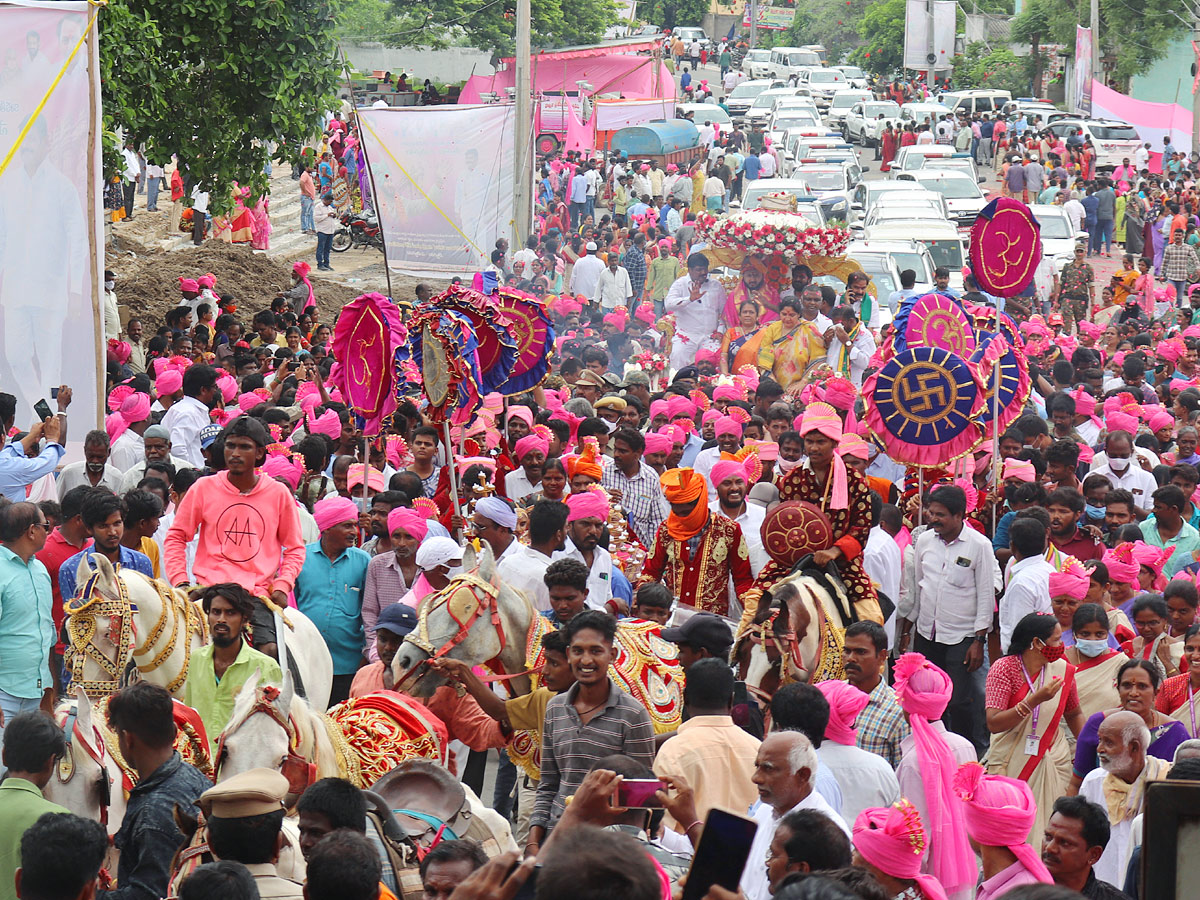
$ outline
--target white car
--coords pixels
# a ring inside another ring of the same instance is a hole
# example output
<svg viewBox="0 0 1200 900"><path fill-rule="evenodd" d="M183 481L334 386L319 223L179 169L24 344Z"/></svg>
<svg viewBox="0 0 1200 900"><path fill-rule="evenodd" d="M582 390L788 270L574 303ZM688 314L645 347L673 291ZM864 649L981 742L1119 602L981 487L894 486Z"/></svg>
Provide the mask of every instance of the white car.
<svg viewBox="0 0 1200 900"><path fill-rule="evenodd" d="M942 104L934 102L908 102L900 106L900 118L905 124L910 123L914 126L927 123L935 124L942 116L950 113L950 109Z"/></svg>
<svg viewBox="0 0 1200 900"><path fill-rule="evenodd" d="M823 128L815 113L807 109L792 108L784 110L777 109L767 129L773 144L782 142L786 133L790 131L813 130Z"/></svg>
<svg viewBox="0 0 1200 900"><path fill-rule="evenodd" d="M773 88L763 91L756 96L744 117L747 126L752 126L760 122L765 126L769 121L776 105L782 98L795 96L795 88Z"/></svg>
<svg viewBox="0 0 1200 900"><path fill-rule="evenodd" d="M827 120L830 127L839 129L843 126L846 116L854 105L859 102L873 102L873 95L869 91L854 89L837 91L831 99L827 115Z"/></svg>
<svg viewBox="0 0 1200 900"><path fill-rule="evenodd" d="M857 142L866 148L878 144L884 127L889 121L894 127L899 121L899 106L893 101L865 101L854 105L844 119L843 134L848 142Z"/></svg>
<svg viewBox="0 0 1200 900"><path fill-rule="evenodd" d="M843 73L850 87L866 91L869 87L868 77L862 69L856 66L845 65L831 67L838 70Z"/></svg>
<svg viewBox="0 0 1200 900"><path fill-rule="evenodd" d="M743 191L743 197L740 202L735 199L729 204L734 208L753 209L759 207L762 200L767 194L782 193L790 194L796 201L799 212L819 225L826 225L831 219L830 210L837 207L837 200L822 200L810 191L809 187L803 180L790 178L775 178L749 182ZM843 219L839 214L838 219Z"/></svg>
<svg viewBox="0 0 1200 900"><path fill-rule="evenodd" d="M870 226L864 230L862 239L868 242L883 240L911 240L924 246L928 251L935 267L945 266L950 271L950 287L962 292L964 285L962 270L966 257L966 242L953 224L944 220L918 219L904 220L895 220Z"/></svg>
<svg viewBox="0 0 1200 900"><path fill-rule="evenodd" d="M1047 126L1049 130L1065 140L1078 130L1083 138L1091 140L1096 152L1095 162L1097 173L1113 169L1121 164L1124 158L1134 159L1135 151L1144 143L1135 127L1125 122L1113 120L1091 120L1066 118L1055 121Z"/></svg>
<svg viewBox="0 0 1200 900"><path fill-rule="evenodd" d="M861 182L856 186L852 201L851 215L853 220L857 221L865 217L883 196L894 197L902 191L926 197L933 192L913 181L878 180Z"/></svg>
<svg viewBox="0 0 1200 900"><path fill-rule="evenodd" d="M746 52L741 64L741 70L749 79L760 79L767 78L770 73L770 59L771 51L767 49L751 49Z"/></svg>
<svg viewBox="0 0 1200 900"><path fill-rule="evenodd" d="M807 87L817 99L818 106L822 108L828 108L834 94L838 91L848 87L845 75L836 69L816 68L809 68L800 73L797 83L797 87Z"/></svg>
<svg viewBox="0 0 1200 900"><path fill-rule="evenodd" d="M764 92L773 88L783 87L783 83L766 79L740 82L725 99L725 105L734 121L741 122L757 97Z"/></svg>
<svg viewBox="0 0 1200 900"><path fill-rule="evenodd" d="M974 161L968 153L956 153L948 156L927 156L918 158L918 169L935 169L957 171L967 175L979 183L984 182L984 177L979 174Z"/></svg>
<svg viewBox="0 0 1200 900"><path fill-rule="evenodd" d="M898 149L896 157L891 166L891 177L896 178L903 172L916 170L924 166L924 158L945 158L954 156L957 152L952 145L938 144L914 144Z"/></svg>
<svg viewBox="0 0 1200 900"><path fill-rule="evenodd" d="M855 162L807 163L798 164L792 171L791 177L800 179L808 185L811 192L821 200L829 217L848 223L850 218L850 202L853 191L861 177L861 171ZM825 201L837 201L829 204Z"/></svg>
<svg viewBox="0 0 1200 900"><path fill-rule="evenodd" d="M903 173L899 176L899 182L910 180L927 189L938 192L945 197L953 221L961 228L968 228L973 225L979 214L988 202L975 179L958 171L933 169L919 169L914 171Z"/></svg>
<svg viewBox="0 0 1200 900"><path fill-rule="evenodd" d="M929 192L930 196L926 197L904 194L897 197L890 197L886 203L876 204L861 221L861 227L865 228L893 221L907 221L917 219L928 219L944 222L948 221L948 210L942 197Z"/></svg>
<svg viewBox="0 0 1200 900"><path fill-rule="evenodd" d="M921 292L931 291L934 285L933 274L934 264L927 247L912 240L859 240L851 241L844 254L857 262L869 275L876 271L886 271L885 259L894 265L897 273L907 269L913 270L916 275L916 289ZM882 292L883 285L879 284L881 303L886 303L887 295ZM892 291L899 287L898 279Z"/></svg>
<svg viewBox="0 0 1200 900"><path fill-rule="evenodd" d="M1031 204L1029 208L1040 226L1040 235L1044 258L1049 258L1057 271L1073 260L1074 248L1079 241L1088 239L1085 231L1074 231L1070 219L1061 206L1049 204Z"/></svg>

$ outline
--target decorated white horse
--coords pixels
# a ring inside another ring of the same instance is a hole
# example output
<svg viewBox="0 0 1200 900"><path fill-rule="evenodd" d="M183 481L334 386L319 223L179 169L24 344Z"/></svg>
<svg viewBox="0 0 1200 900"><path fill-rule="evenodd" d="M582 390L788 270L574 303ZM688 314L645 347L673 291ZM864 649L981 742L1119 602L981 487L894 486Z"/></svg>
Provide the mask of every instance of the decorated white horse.
<svg viewBox="0 0 1200 900"><path fill-rule="evenodd" d="M85 818L100 822L113 836L120 827L126 807L123 770L110 748L112 737L101 711L95 708L82 688L77 688L75 698L62 700L55 709L55 718L67 743L67 750L43 791L46 798Z"/></svg>
<svg viewBox="0 0 1200 900"><path fill-rule="evenodd" d="M447 588L425 599L418 610L418 626L406 637L393 661L394 680L398 688L420 699L429 697L446 679L427 664L431 659L449 656L474 665L484 665L507 683L513 696L529 692L541 652L541 637L554 627L536 611L525 594L499 580L491 548L485 543L477 555L471 546L464 551L464 573L455 577ZM682 674L676 647L659 636L659 626L647 622L624 620L618 623L616 645L617 657L609 672L617 684L646 707L657 734L677 730L682 718Z"/></svg>
<svg viewBox="0 0 1200 900"><path fill-rule="evenodd" d="M64 601L70 645L64 664L71 673L71 687L81 686L92 700L108 696L130 681L143 680L162 686L178 699L182 699L192 652L208 642L207 620L201 608L182 591L130 569L115 570L108 559L98 554L80 559L77 578L78 596ZM290 655L303 676L306 696L314 709L326 709L332 684L332 658L316 626L300 611L290 608L277 615L281 659Z"/></svg>

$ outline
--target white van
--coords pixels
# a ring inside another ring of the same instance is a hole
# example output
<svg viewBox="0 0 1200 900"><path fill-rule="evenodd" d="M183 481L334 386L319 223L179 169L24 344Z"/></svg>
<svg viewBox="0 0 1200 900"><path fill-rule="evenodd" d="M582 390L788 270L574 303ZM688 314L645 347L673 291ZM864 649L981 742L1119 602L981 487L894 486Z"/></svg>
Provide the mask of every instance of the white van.
<svg viewBox="0 0 1200 900"><path fill-rule="evenodd" d="M911 240L923 245L927 249L935 267L944 266L950 270L950 287L961 292L964 288L962 269L967 259L966 242L953 223L926 218L904 220L890 220L869 226L863 231L863 238L866 242Z"/></svg>
<svg viewBox="0 0 1200 900"><path fill-rule="evenodd" d="M772 49L769 65L771 77L776 78L789 79L798 78L800 73L808 67L821 67L821 60L817 52L797 47L777 47Z"/></svg>
<svg viewBox="0 0 1200 900"><path fill-rule="evenodd" d="M1011 92L999 90L964 90L944 93L940 98L942 104L947 107L956 115L972 115L976 113L987 113L993 116L1001 111L1012 99Z"/></svg>

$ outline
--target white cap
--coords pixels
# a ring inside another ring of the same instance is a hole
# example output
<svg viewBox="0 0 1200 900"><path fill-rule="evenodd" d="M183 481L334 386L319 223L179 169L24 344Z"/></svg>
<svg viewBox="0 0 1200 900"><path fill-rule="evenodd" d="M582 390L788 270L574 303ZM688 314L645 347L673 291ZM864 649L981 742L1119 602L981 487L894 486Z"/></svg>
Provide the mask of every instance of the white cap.
<svg viewBox="0 0 1200 900"><path fill-rule="evenodd" d="M596 252L598 249L597 244L593 241L589 241L586 245L586 250L590 252Z"/></svg>

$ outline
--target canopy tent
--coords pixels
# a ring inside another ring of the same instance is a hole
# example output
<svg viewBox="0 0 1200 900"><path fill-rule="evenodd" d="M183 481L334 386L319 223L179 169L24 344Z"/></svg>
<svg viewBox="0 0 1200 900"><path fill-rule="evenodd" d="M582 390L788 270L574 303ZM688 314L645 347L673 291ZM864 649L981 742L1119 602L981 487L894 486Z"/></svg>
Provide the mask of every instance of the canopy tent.
<svg viewBox="0 0 1200 900"><path fill-rule="evenodd" d="M576 96L580 90L576 82L585 81L592 87L584 93L596 96L607 95L640 99L675 98L674 79L665 64L654 56L612 53L609 48L594 48L594 55L580 56L585 50L540 54L532 57L532 84L534 93L567 93ZM489 76L473 76L467 80L459 96L459 104L476 104L482 102L481 94L489 92L503 94L506 89L515 86L515 72L511 67Z"/></svg>
<svg viewBox="0 0 1200 900"><path fill-rule="evenodd" d="M1151 145L1150 171L1158 173L1162 172L1162 158L1163 138L1168 136L1177 150L1184 152L1191 152L1192 111L1177 103L1164 103L1138 100L1114 90L1093 79L1092 86L1092 116L1122 120L1134 126L1142 140Z"/></svg>

